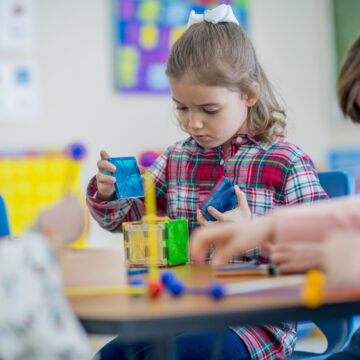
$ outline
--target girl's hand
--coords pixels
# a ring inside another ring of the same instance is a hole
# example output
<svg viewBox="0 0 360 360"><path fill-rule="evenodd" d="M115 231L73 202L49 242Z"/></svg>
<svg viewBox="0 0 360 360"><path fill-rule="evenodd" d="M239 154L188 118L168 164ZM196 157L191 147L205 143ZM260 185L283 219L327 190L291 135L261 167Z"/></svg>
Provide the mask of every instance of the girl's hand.
<svg viewBox="0 0 360 360"><path fill-rule="evenodd" d="M116 178L112 176L106 175L102 171L107 170L113 173L116 169L115 166L106 160L110 157L105 150L100 151L101 160L97 161L98 172L96 175L98 189L96 197L100 200L107 200L111 199L115 191L114 185L116 181Z"/></svg>
<svg viewBox="0 0 360 360"><path fill-rule="evenodd" d="M215 266L226 262L235 256L243 254L247 251L260 246L260 251L263 256L268 256L268 250L273 240L274 226L274 219L270 216L263 216L254 220L237 223L232 222L228 223L215 223L214 225L196 229L193 233L190 243L191 257L195 262L203 262L208 251L214 246L216 248L212 263Z"/></svg>
<svg viewBox="0 0 360 360"><path fill-rule="evenodd" d="M234 209L223 213L220 212L213 207L209 206L207 209L210 214L219 222L239 222L251 219L251 213L247 202L245 193L241 191L239 187L235 184L234 189L238 204ZM207 221L205 217L199 208L197 211L197 220L200 226L203 226L215 223L213 222Z"/></svg>
<svg viewBox="0 0 360 360"><path fill-rule="evenodd" d="M289 273L303 273L315 269L321 269L322 265L323 243L307 242L295 242L291 243L282 243L272 244L270 247L270 257L273 264L276 265L279 271L284 274Z"/></svg>

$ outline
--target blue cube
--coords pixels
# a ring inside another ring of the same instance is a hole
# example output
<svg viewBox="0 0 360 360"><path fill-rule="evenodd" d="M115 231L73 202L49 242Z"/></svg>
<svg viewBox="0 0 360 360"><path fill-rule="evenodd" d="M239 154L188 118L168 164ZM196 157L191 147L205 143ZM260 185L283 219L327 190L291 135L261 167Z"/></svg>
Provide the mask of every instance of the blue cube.
<svg viewBox="0 0 360 360"><path fill-rule="evenodd" d="M117 168L114 173L104 170L104 174L113 176L116 178L115 189L116 194L118 199L129 198L144 197L144 187L142 179L135 157L118 157L106 159Z"/></svg>
<svg viewBox="0 0 360 360"><path fill-rule="evenodd" d="M202 210L205 216L208 221L217 221L207 210L208 207L211 206L218 210L220 212L225 212L234 209L237 204L237 200L235 192L233 186L231 182L228 178L224 177L223 179L218 182L210 194L208 199L203 206Z"/></svg>

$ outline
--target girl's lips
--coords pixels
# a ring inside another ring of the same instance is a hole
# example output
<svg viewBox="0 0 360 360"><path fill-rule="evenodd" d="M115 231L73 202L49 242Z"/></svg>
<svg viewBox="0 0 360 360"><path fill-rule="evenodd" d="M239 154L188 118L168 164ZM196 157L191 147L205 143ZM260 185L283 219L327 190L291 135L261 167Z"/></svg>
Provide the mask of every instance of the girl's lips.
<svg viewBox="0 0 360 360"><path fill-rule="evenodd" d="M205 135L193 135L193 138L198 141L209 141L210 139L210 137Z"/></svg>

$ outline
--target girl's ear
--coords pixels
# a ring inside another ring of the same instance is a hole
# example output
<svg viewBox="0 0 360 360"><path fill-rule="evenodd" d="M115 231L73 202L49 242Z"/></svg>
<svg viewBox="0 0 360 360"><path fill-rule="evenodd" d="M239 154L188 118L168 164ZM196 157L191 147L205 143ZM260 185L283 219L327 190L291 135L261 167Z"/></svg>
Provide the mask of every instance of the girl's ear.
<svg viewBox="0 0 360 360"><path fill-rule="evenodd" d="M254 106L258 99L258 95L260 91L260 87L258 83L254 82L252 83L252 87L254 90L245 96L245 103L247 107L251 107Z"/></svg>
<svg viewBox="0 0 360 360"><path fill-rule="evenodd" d="M243 95L243 99L245 100L245 105L248 107L254 106L258 100L259 98L260 86L258 83L254 82L251 84L252 90L253 91L249 91L249 93L245 95Z"/></svg>

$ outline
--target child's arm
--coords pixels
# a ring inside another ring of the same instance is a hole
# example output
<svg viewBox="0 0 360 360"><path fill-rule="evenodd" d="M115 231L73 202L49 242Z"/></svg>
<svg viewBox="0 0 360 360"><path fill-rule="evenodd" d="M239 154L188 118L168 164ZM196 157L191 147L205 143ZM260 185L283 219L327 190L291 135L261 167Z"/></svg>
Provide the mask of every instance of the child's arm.
<svg viewBox="0 0 360 360"><path fill-rule="evenodd" d="M310 158L305 154L304 154L291 164L284 179L283 188L283 199L281 202L282 205L291 205L314 202L329 198L321 186L314 166Z"/></svg>
<svg viewBox="0 0 360 360"><path fill-rule="evenodd" d="M93 177L88 185L87 194L87 204L91 214L94 218L103 228L113 232L122 232L122 223L124 222L140 220L145 215L144 203L144 199L139 198L121 199L100 200L97 195L98 187L98 182L96 177ZM157 205L157 213L159 216L163 216L167 215L167 162L169 149L158 158L150 170L154 179Z"/></svg>

